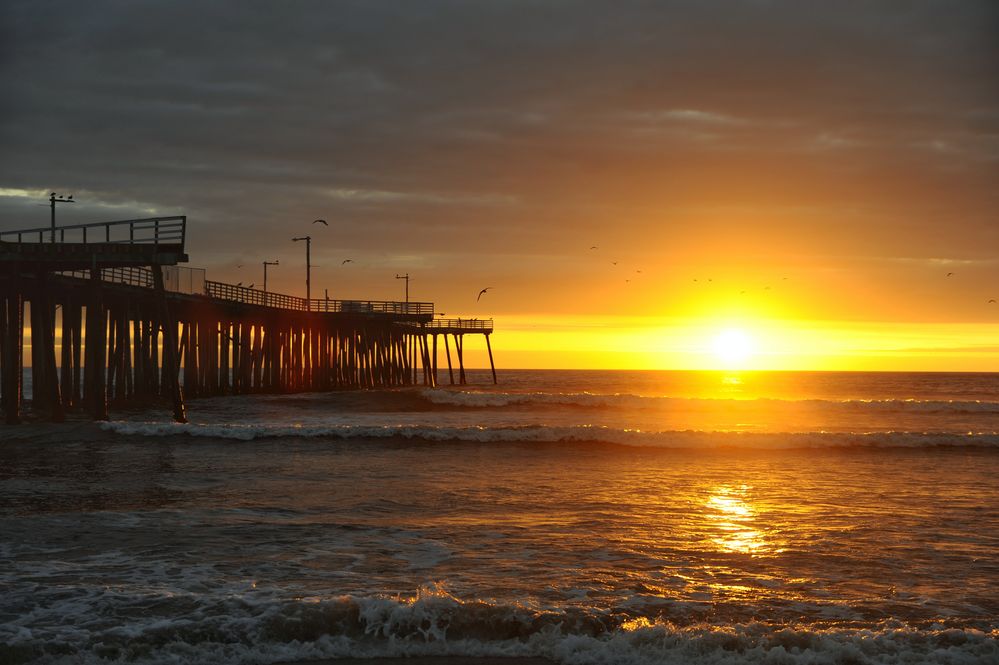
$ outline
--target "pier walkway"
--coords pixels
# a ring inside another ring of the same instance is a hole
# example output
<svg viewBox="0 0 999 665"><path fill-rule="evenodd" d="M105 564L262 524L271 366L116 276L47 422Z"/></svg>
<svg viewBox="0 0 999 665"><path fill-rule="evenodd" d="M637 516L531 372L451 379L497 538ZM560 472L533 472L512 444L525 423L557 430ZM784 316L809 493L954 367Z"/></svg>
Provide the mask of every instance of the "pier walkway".
<svg viewBox="0 0 999 665"><path fill-rule="evenodd" d="M434 303L302 298L203 279L204 272L176 265L185 261L186 217L162 217L66 227L0 232L0 399L7 424L20 422L23 399L25 305L29 314L33 413L59 421L68 410L85 410L97 419L107 419L109 406L151 405L169 398L177 421L185 421L185 397L193 397L260 392L275 393L438 384L438 339L443 336L450 383L465 384L464 337L469 334L485 336L494 383L496 379L489 336L493 331L493 320L435 318ZM449 336L454 342L456 363L452 363Z"/></svg>

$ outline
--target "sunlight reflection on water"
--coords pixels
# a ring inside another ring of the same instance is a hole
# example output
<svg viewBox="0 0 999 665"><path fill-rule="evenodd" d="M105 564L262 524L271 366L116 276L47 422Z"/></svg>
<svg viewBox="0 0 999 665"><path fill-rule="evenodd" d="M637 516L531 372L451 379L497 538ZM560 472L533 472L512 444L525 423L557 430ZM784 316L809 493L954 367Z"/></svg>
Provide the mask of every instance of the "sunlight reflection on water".
<svg viewBox="0 0 999 665"><path fill-rule="evenodd" d="M705 504L705 515L716 534L711 540L721 551L748 554L774 553L778 551L766 539L763 532L756 527L757 511L745 496L753 488L743 485L738 487L726 486L715 487Z"/></svg>

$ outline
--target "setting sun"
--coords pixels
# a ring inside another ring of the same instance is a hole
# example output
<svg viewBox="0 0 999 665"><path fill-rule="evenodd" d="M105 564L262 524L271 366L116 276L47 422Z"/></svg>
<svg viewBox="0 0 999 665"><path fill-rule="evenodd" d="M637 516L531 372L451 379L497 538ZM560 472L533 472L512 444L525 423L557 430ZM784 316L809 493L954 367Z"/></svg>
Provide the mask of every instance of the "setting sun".
<svg viewBox="0 0 999 665"><path fill-rule="evenodd" d="M753 339L741 329L728 329L719 333L714 339L712 347L715 357L727 368L732 368L740 366L747 362L753 353Z"/></svg>

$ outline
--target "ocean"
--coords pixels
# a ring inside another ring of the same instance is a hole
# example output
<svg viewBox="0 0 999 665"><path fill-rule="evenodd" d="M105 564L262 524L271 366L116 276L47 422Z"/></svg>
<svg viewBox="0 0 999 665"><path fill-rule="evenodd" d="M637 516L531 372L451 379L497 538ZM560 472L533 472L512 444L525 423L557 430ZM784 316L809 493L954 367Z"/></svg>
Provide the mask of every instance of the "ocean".
<svg viewBox="0 0 999 665"><path fill-rule="evenodd" d="M487 373L471 372L469 387L210 398L189 402L190 424L173 424L168 410L112 413L111 423L30 424L0 430L0 663L262 663L342 657L443 655L534 656L565 664L728 664L999 663L999 374L503 371L495 387Z"/></svg>

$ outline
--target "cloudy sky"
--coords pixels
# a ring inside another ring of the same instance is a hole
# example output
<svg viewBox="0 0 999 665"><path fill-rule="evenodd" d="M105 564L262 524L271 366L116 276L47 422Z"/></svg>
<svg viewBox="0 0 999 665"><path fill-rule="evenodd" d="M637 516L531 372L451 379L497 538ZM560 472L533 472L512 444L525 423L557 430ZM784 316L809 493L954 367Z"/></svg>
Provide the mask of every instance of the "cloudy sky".
<svg viewBox="0 0 999 665"><path fill-rule="evenodd" d="M177 213L188 215L190 265L206 267L211 280L261 284L263 260L281 261L269 274L271 290L304 295L304 251L292 235L313 234L313 289L340 298L402 299L397 273L411 273L412 299L432 300L449 316L495 316L498 358L507 366L697 366L711 363L699 340L729 326L755 337L757 366L999 369L999 292L999 4L990 1L806 2L797 1L599 2L51 2L6 0L0 9L0 230L47 225L47 192L73 193L80 203L58 209L62 224Z"/></svg>

